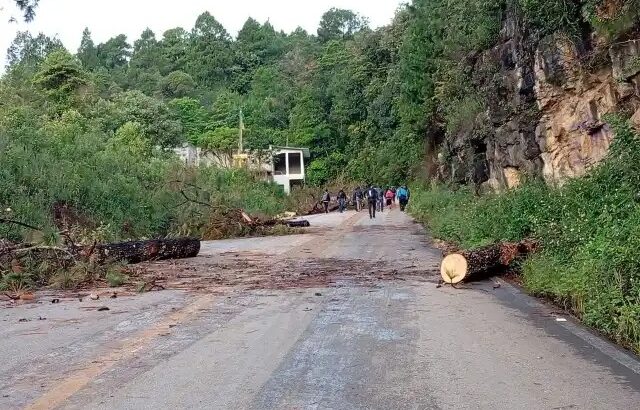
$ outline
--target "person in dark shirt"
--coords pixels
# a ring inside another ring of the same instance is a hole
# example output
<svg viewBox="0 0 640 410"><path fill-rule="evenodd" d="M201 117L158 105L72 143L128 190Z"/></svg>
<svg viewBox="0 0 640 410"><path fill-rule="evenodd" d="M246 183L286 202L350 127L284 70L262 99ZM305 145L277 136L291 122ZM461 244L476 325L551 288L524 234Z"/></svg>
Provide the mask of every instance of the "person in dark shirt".
<svg viewBox="0 0 640 410"><path fill-rule="evenodd" d="M376 210L378 199L378 192L376 188L375 189L373 185L371 185L367 191L367 199L369 211L370 219L376 218Z"/></svg>
<svg viewBox="0 0 640 410"><path fill-rule="evenodd" d="M347 197L345 191L341 189L338 194L337 197L339 208L339 212L342 213L345 211L346 207Z"/></svg>
<svg viewBox="0 0 640 410"><path fill-rule="evenodd" d="M379 187L376 188L377 192L377 207L379 212L383 212L384 210L384 189L379 186Z"/></svg>

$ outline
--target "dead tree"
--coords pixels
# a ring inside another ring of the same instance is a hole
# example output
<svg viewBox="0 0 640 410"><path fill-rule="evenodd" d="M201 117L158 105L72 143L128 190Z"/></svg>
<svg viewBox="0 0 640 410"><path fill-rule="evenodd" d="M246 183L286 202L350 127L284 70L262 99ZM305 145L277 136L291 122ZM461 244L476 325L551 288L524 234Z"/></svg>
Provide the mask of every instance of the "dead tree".
<svg viewBox="0 0 640 410"><path fill-rule="evenodd" d="M121 261L129 263L137 263L145 261L189 258L197 256L200 250L200 240L196 238L178 238L176 239L159 239L106 244L100 244L93 246L83 247L79 252L81 256L89 257L95 261L101 263L109 261Z"/></svg>

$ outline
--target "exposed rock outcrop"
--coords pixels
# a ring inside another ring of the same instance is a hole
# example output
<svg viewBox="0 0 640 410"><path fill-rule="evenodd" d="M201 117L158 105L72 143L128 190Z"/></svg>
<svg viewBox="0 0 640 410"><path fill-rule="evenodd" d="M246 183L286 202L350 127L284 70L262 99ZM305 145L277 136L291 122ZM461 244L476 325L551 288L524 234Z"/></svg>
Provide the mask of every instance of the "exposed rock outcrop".
<svg viewBox="0 0 640 410"><path fill-rule="evenodd" d="M558 34L541 37L530 29L514 7L509 7L506 11L498 42L495 47L482 53L476 60L473 79L478 89L482 90L488 102L488 109L472 130L448 136L444 147L450 181L483 184L495 189L511 188L518 185L525 175L543 176L548 183L561 183L569 178L583 175L589 168L604 158L615 135L606 122L606 115L615 112L635 113L632 118L640 130L640 38L607 45L597 39L594 33L589 33L581 40ZM487 171L478 173L479 167Z"/></svg>
<svg viewBox="0 0 640 410"><path fill-rule="evenodd" d="M555 36L540 44L536 53L535 71L536 79L536 98L539 110L542 114L537 128L536 137L540 147L543 166L542 174L548 182L562 182L568 178L583 175L588 168L599 161L606 155L613 136L612 132L605 122L604 116L617 110L619 102L616 83L612 75L610 67L605 67L592 74L583 68L580 54L571 40ZM554 56L550 61L544 56Z"/></svg>

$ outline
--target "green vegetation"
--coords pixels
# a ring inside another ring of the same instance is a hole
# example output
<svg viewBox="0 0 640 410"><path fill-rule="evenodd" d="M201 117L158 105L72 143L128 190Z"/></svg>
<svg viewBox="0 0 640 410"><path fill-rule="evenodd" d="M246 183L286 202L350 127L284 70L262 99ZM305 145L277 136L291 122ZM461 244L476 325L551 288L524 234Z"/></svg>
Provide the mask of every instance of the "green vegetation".
<svg viewBox="0 0 640 410"><path fill-rule="evenodd" d="M30 89L36 96L33 102L25 103L24 98L8 86L0 89L1 98L0 109L0 161L3 165L0 171L0 217L23 222L39 228L44 234L43 239L50 243L59 242L56 232L61 229L66 217L95 232L103 231L102 240L170 234L186 215L202 221L200 205L186 203L181 191L188 191L195 201L205 195L197 187L208 190L217 203L246 208L250 212L262 212L270 215L282 211L277 202L283 197L275 187L259 182L245 172L216 169L186 169L167 153L154 146L172 137L171 119L162 124L163 106L144 107L152 112L138 111L140 94L120 93L110 100L85 96L83 101L66 101L66 95L43 96L39 90ZM14 224L0 224L0 237L19 240L24 235L38 233ZM68 209L69 215L55 215L58 208ZM183 233L199 233L195 230Z"/></svg>
<svg viewBox="0 0 640 410"><path fill-rule="evenodd" d="M80 46L75 55L63 52L60 42L42 35L19 34L10 48L8 70L2 82L12 90L35 88L57 106L56 116L73 107L111 133L129 121L139 124L129 126L121 132L130 134L136 129L155 146L170 147L189 142L203 148L225 152L235 147L240 111L244 113L247 148L254 149L286 144L310 147L313 162L309 168L309 182L319 185L341 176L398 183L409 178L420 161L429 114L422 112L426 105L434 109L433 94L424 95L420 78L432 71L445 76L445 68L455 69L455 64L421 66L430 58L441 59L438 55L444 48L452 57L466 50L488 45L499 24L498 8L477 0L471 10L462 2L454 9L460 14L455 32L465 32L474 39L470 45L464 35L442 37L445 47L434 40L432 49L420 50L425 37L445 26L421 26L431 2L417 1L415 6L400 9L391 25L373 31L368 27L366 19L349 10L331 9L321 19L316 36L300 29L288 34L276 31L270 24L248 19L234 39L210 13L200 15L191 29L177 28L168 30L159 38L148 28L132 43L123 35L117 35L101 44L95 44L88 29L83 32ZM103 99L92 112L85 112L77 107L79 101L86 107L87 100ZM438 5L442 17L446 17L446 1ZM492 21L483 25L483 16ZM472 28L464 18L472 18Z"/></svg>
<svg viewBox="0 0 640 410"><path fill-rule="evenodd" d="M533 293L548 297L570 310L588 324L635 350L640 352L640 257L637 250L640 245L640 205L637 200L640 189L640 137L622 120L613 118L611 122L617 130L616 139L606 160L583 178L570 181L560 188L551 188L539 181L530 181L519 188L500 194L476 197L466 188L455 192L438 186L415 189L410 211L428 225L436 236L470 248L500 241L515 241L529 237L536 238L541 242L543 250L528 260L522 268L524 284Z"/></svg>
<svg viewBox="0 0 640 410"><path fill-rule="evenodd" d="M323 16L317 36L298 30L290 34L278 32L269 24L249 19L234 40L209 12L198 17L192 29L172 28L159 39L148 29L131 45L125 35L118 35L97 45L85 29L79 50L73 56L55 39L20 32L9 49L7 69L0 82L0 217L39 228L34 230L14 223L0 223L0 237L53 244L62 242L60 232L72 225L74 238L86 242L173 234L199 234L207 223L211 207L242 208L249 212L271 216L284 210L283 196L278 189L242 172L213 169L184 169L168 149L187 142L228 156L237 145L239 114L244 111L245 143L249 150L287 144L311 147L313 158L307 181L318 186L347 173L355 178L399 181L407 178L413 165L421 161L421 136L409 127L400 130L401 115L395 105L399 95L400 45L410 13L401 10L393 25L375 31L368 29L366 20L351 11L332 9ZM35 3L24 2L24 11L32 14Z"/></svg>
<svg viewBox="0 0 640 410"><path fill-rule="evenodd" d="M73 234L85 241L119 239L183 233L200 233L208 218L208 207L241 207L252 213L271 215L283 211L285 202L277 189L240 172L215 169L185 170L167 149L187 142L228 156L236 146L240 112L244 112L245 141L250 150L285 144L311 147L313 161L308 168L308 183L317 186L342 177L396 184L409 178L421 163L428 116L420 112L433 97L413 95L415 90L403 87L423 70L415 59L422 51L413 48L423 41L419 25L428 4L417 3L417 8L400 9L392 25L375 30L368 29L366 19L348 10L331 9L322 17L316 37L300 29L286 35L270 26L249 18L234 40L209 12L198 16L192 29L174 28L165 32L160 40L148 29L131 45L125 35L117 35L101 44L95 44L88 29L84 31L77 54L70 54L57 39L21 32L10 47L7 70L0 80L0 217L38 227L38 231L10 223L0 224L0 238L60 243L60 233L68 223L86 228ZM500 19L494 18L491 28L471 29L475 47L486 46ZM461 6L456 9L472 17L481 12L490 13L493 9L480 3L471 13ZM450 47L453 54L463 38Z"/></svg>
<svg viewBox="0 0 640 410"><path fill-rule="evenodd" d="M331 9L322 17L316 36L299 28L291 33L278 32L272 25L249 19L234 39L209 12L198 16L192 29L173 28L158 36L148 29L132 42L122 34L96 45L86 29L76 54L69 53L56 38L20 32L9 49L7 70L0 83L0 218L28 224L0 223L0 238L57 244L63 241L62 233L82 242L179 234L220 235L216 222L241 207L251 214L270 216L301 206L313 205L310 187L298 192L299 204L246 172L212 168L186 169L169 150L187 142L228 157L235 148L242 113L246 145L251 151L274 145L309 146L312 157L306 181L315 187L337 181L370 181L387 185L432 178L439 149L445 161L452 155L446 146L460 136L480 141L492 131L485 115L490 98L503 105L504 80L482 53L494 46L506 13L516 10L527 24L533 42L561 33L567 38L589 44L594 30L605 42L622 41L640 19L640 0L414 0L399 10L391 24L372 31L364 18L349 10ZM514 191L477 198L467 188L452 190L438 186L413 190L412 212L431 227L435 235L470 248L497 241L536 237L544 248L523 266L524 283L531 291L551 298L613 338L640 351L640 262L634 250L640 245L640 143L629 127L616 118L617 138L607 160L585 177L555 189L533 179ZM46 266L27 266L3 275L0 288L16 291L46 282L51 274L55 285L68 288L85 276L88 271L49 272ZM27 20L32 19L37 0L15 0ZM107 280L115 285L125 279L111 273Z"/></svg>
<svg viewBox="0 0 640 410"><path fill-rule="evenodd" d="M105 278L107 282L110 287L119 287L127 283L129 277L122 272L122 267L117 267L117 266L109 269L106 274Z"/></svg>
<svg viewBox="0 0 640 410"><path fill-rule="evenodd" d="M603 8L604 1L532 0L471 1L415 0L399 10L391 25L374 30L368 28L366 19L348 10L331 9L322 17L316 36L300 29L288 34L249 18L234 39L209 12L198 16L192 29L172 28L158 37L148 28L133 42L119 34L101 44L95 44L88 29L83 33L81 44L75 56L59 51L63 46L55 39L20 32L9 51L9 67L2 84L10 91L35 89L57 105L57 112L47 112L59 116L72 107L110 133L130 122L120 133L130 135L138 131L154 146L170 147L189 142L206 149L228 152L234 148L241 109L244 113L247 147L255 149L287 144L311 147L313 161L309 169L309 182L317 186L339 177L396 184L421 175L421 163L442 132L448 135L473 130L490 93L473 80L473 55L492 46L497 36L507 5L519 7L531 24L544 34L560 28L576 32L587 22L609 24L635 13L637 0L624 0L619 8L607 13ZM96 105L91 112L78 107L78 102L85 106Z"/></svg>

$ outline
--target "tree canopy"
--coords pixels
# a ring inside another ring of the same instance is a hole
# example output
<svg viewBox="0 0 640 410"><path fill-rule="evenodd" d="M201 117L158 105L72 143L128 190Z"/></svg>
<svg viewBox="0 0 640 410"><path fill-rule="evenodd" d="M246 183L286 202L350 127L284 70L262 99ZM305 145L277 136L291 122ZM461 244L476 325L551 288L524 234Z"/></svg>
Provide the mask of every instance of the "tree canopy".
<svg viewBox="0 0 640 410"><path fill-rule="evenodd" d="M247 147L257 148L288 143L310 147L314 165L309 167L312 182L322 183L344 174L352 179L399 183L418 172L425 150L445 134L454 134L467 127L483 110L487 93L474 83L469 57L491 46L498 34L507 2L515 2L531 25L545 34L550 28L546 14L555 14L554 21L572 21L561 28L570 31L573 24L585 25L585 20L613 25L598 14L600 0L569 2L562 0L414 0L399 9L390 25L371 30L366 19L354 11L335 8L326 11L319 22L316 36L300 28L289 34L276 30L270 23L248 18L234 39L209 11L195 17L193 28L174 27L159 35L147 28L135 40L118 33L103 43L95 44L88 28L84 31L75 57L56 51L64 48L56 38L19 32L8 53L8 70L2 82L20 88L21 81L29 91L34 86L67 108L72 100L84 101L86 110L96 113L111 112L104 107L115 106L124 118L114 118L113 113L95 121L120 125L131 122L152 142L167 146L190 142L212 148L211 140L222 141L237 128L241 109L245 115ZM638 0L625 0L630 14ZM25 9L36 6L38 2L24 2Z"/></svg>

